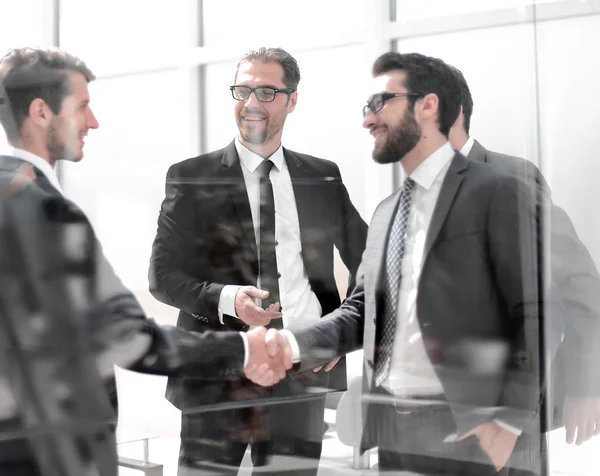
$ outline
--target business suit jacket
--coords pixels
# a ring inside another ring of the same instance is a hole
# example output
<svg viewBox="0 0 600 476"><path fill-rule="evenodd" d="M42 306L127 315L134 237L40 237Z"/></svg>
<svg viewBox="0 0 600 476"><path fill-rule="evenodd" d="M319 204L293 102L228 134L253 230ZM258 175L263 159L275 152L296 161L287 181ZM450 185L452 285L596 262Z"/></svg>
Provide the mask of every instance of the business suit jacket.
<svg viewBox="0 0 600 476"><path fill-rule="evenodd" d="M166 194L159 216L157 233L153 246L149 276L151 293L159 300L180 309L177 325L190 330L248 330L247 326L239 319L225 314L222 325L218 316L218 300L224 285L256 285L258 273L258 260L253 223L244 178L233 140L227 147L174 165L167 171ZM354 284L354 279L365 245L367 227L350 200L337 166L332 162L284 149L284 154L291 178L298 211L303 260L309 282L321 305L324 315L341 305L334 277L334 245L338 248L341 257L350 272L350 290ZM222 388L212 390L188 379L178 380L170 379L166 396L179 408L215 401ZM343 363L332 370L329 383L332 388L346 388L345 367Z"/></svg>
<svg viewBox="0 0 600 476"><path fill-rule="evenodd" d="M496 418L535 434L539 425L539 325L542 309L537 205L530 190L522 181L494 167L470 161L457 152L450 166L442 186L426 240L424 260L417 297L417 315L427 353L442 384L460 433L464 433L484 421ZM293 330L300 347L301 371L337 355L364 347L364 393L368 398L374 389L373 373L381 331L383 292L382 276L388 232L400 194L399 190L383 201L376 210L370 225L366 248L354 292L338 309L312 328ZM367 403L362 448L378 446L371 416L371 405ZM487 350L489 344L494 344L497 351L494 358ZM484 369L480 367L481 357L488 361Z"/></svg>
<svg viewBox="0 0 600 476"><path fill-rule="evenodd" d="M206 380L236 378L243 375L244 345L238 333L217 333L193 334L174 327L160 327L146 317L134 296L123 285L104 256L90 224L82 211L58 192L38 169L15 157L0 156L0 305L2 309L0 339L3 366L0 370L0 387L3 397L0 432L17 432L26 427L35 431L34 421L45 426L60 417L69 422L81 417L87 422L96 421L109 431L101 438L93 439L89 447L83 431L74 433L73 438L82 438L76 449L96 463L101 475L116 475L116 451L112 429L116 417L112 403L116 404L113 364L138 371L159 374L191 373ZM0 443L0 473L8 465L36 458L42 467L60 472L57 461L61 439L68 431L63 429L49 440L36 439L33 453L25 438ZM55 394L53 386L62 381L71 393L61 392L69 405L58 403L48 410L49 402ZM27 358L20 360L18 349L33 349L44 348L43 359ZM24 385L18 383L33 376L33 380ZM33 325L43 318L45 325ZM12 405L7 405L6 398L13 398ZM79 405L69 404L71 396ZM21 374L25 367L33 370ZM94 383L101 385L96 393Z"/></svg>
<svg viewBox="0 0 600 476"><path fill-rule="evenodd" d="M600 397L600 379L596 375L596 364L600 358L597 344L600 340L600 275L586 247L580 240L570 219L564 210L552 203L549 187L541 173L531 161L486 150L477 140L467 157L475 161L489 163L530 183L548 206L545 219L547 232L550 238L550 247L547 249L552 291L559 301L554 319L545 321L545 330L547 365L550 369L549 386L545 401L549 405L546 410L547 424L544 428L550 429L562 426L562 409L565 396Z"/></svg>

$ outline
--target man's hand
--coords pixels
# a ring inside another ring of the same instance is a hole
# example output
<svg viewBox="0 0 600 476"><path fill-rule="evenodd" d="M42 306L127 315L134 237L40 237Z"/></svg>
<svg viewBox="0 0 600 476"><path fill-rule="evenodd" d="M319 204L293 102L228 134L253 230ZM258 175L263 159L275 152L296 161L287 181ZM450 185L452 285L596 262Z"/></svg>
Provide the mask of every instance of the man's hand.
<svg viewBox="0 0 600 476"><path fill-rule="evenodd" d="M335 366L338 362L340 360L341 356L339 356L327 364L325 366L325 371L328 372L335 367ZM319 372L323 367L323 365L313 369L313 372Z"/></svg>
<svg viewBox="0 0 600 476"><path fill-rule="evenodd" d="M600 434L600 398L596 397L578 397L566 396L563 408L563 416L566 432L566 443L580 445L591 438L592 436ZM577 439L574 438L577 433Z"/></svg>
<svg viewBox="0 0 600 476"><path fill-rule="evenodd" d="M261 290L253 286L242 286L238 291L235 298L235 310L238 317L245 323L250 326L266 326L273 319L283 318L280 311L280 307L279 303L271 304L267 309L263 309L255 304L255 298L264 299L269 296L269 291Z"/></svg>
<svg viewBox="0 0 600 476"><path fill-rule="evenodd" d="M519 435L512 432L501 427L491 420L476 427L472 430L457 439L458 442L474 435L478 438L480 446L490 459L498 472L506 465L513 451Z"/></svg>
<svg viewBox="0 0 600 476"><path fill-rule="evenodd" d="M247 378L262 386L270 386L275 384L285 377L286 371L292 367L292 362L291 349L286 338L274 329L267 330L263 327L257 327L247 333L249 349L248 361L244 371Z"/></svg>

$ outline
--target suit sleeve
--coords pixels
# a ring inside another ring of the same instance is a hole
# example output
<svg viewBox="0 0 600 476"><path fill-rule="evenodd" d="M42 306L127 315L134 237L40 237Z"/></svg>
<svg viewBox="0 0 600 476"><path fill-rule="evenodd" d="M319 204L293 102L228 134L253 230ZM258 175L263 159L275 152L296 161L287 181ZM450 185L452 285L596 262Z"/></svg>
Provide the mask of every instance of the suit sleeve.
<svg viewBox="0 0 600 476"><path fill-rule="evenodd" d="M335 244L345 265L349 271L348 296L352 295L352 290L355 286L357 281L357 274L366 242L368 227L354 206L350 198L342 179L338 168L336 164L336 175L339 179L339 201L341 210L338 216Z"/></svg>
<svg viewBox="0 0 600 476"><path fill-rule="evenodd" d="M93 245L88 248L93 254L93 273L94 291L89 302L89 309L86 314L86 330L100 370L110 375L114 364L140 372L163 375L176 375L183 374L209 380L231 379L242 375L245 352L243 341L238 332L189 332L173 326L160 326L147 317L136 298L122 282L107 259L85 215L75 206L69 205L69 210L59 213L59 226L65 220L72 227L67 215L75 214L75 223L79 222Z"/></svg>
<svg viewBox="0 0 600 476"><path fill-rule="evenodd" d="M206 379L229 379L242 374L245 352L243 340L237 332L222 332L191 333L169 326L162 327L147 318L136 298L123 284L104 255L101 247L87 218L77 206L61 197L46 197L33 190L19 195L7 205L8 214L12 218L8 227L13 238L10 242L19 250L6 256L15 259L23 282L29 285L11 297L15 299L22 297L24 305L38 304L44 309L51 324L46 327L56 335L75 335L72 348L67 349L54 346L55 351L65 353L62 358L75 348L83 354L89 352L96 359L96 367L102 377L109 378L113 375L115 365L140 371L165 375L187 374Z"/></svg>
<svg viewBox="0 0 600 476"><path fill-rule="evenodd" d="M88 329L97 357L98 367L110 375L114 364L140 372L161 375L184 375L207 380L224 380L236 378L243 374L245 352L243 340L238 332L190 332L174 326L161 326L147 318L138 301L128 289L122 284L103 254L100 245L96 244L96 258L97 280L95 298L87 317Z"/></svg>
<svg viewBox="0 0 600 476"><path fill-rule="evenodd" d="M600 379L597 375L596 367L600 354L597 344L600 340L600 276L591 256L585 245L581 242L571 221L565 211L553 204L550 209L550 237L551 241L550 252L552 279L562 302L563 313L561 322L551 321L552 327L563 331L564 337L560 349L564 358L565 394L572 396L600 396ZM547 335L554 337L554 331Z"/></svg>
<svg viewBox="0 0 600 476"><path fill-rule="evenodd" d="M209 380L225 380L237 378L243 374L245 352L243 340L238 332L226 332L206 331L202 333L190 332L174 326L161 326L146 317L133 296L126 292L115 296L110 300L97 303L90 314L90 321L96 321L92 335L99 368L104 369L103 373L110 374L110 370L114 364L140 372L161 375L182 375Z"/></svg>
<svg viewBox="0 0 600 476"><path fill-rule="evenodd" d="M495 417L514 427L533 433L538 428L540 405L540 345L543 328L543 318L546 306L551 304L543 301L547 293L542 256L541 216L534 190L517 177L503 177L499 180L490 205L487 228L490 257L496 280L510 320L506 325L510 350L505 369L505 378L498 404L499 410Z"/></svg>
<svg viewBox="0 0 600 476"><path fill-rule="evenodd" d="M600 358L597 343L600 339L600 275L589 252L580 239L571 220L565 210L552 203L550 188L540 171L527 160L513 161L513 166L520 176L535 182L539 202L545 204L544 235L549 237L550 246L546 246L546 259L549 263L551 287L550 294L557 297L560 301L544 322L546 357L552 365L560 354L563 375L553 377L564 381L564 394L574 396L600 396L600 378L596 375L595 364Z"/></svg>
<svg viewBox="0 0 600 476"><path fill-rule="evenodd" d="M158 218L157 233L153 244L149 272L150 291L157 300L175 307L191 315L201 315L207 317L214 327L222 328L218 314L219 297L225 284L209 282L193 274L190 269L209 269L210 265L206 256L202 237L196 224L196 213L191 192L175 164L167 172L165 195Z"/></svg>
<svg viewBox="0 0 600 476"><path fill-rule="evenodd" d="M291 327L290 331L294 334L300 350L300 364L298 370L303 371L311 369L329 362L337 357L362 348L364 336L364 276L361 265L357 272L357 282L350 295L339 308L322 318L318 323L308 327Z"/></svg>

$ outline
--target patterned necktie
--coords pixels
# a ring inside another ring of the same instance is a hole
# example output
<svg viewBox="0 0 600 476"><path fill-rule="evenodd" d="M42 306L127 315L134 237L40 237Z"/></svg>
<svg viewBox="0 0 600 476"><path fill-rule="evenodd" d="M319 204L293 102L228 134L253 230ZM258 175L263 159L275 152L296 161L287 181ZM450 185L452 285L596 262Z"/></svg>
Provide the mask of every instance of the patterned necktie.
<svg viewBox="0 0 600 476"><path fill-rule="evenodd" d="M260 255L259 264L259 272L261 288L270 291L269 298L262 300L262 307L265 308L271 304L280 301L278 281L279 275L277 266L276 251L277 242L275 236L275 213L273 189L269 174L274 165L271 160L264 160L257 169L260 175L260 242L259 251ZM268 327L282 328L282 319L273 319Z"/></svg>
<svg viewBox="0 0 600 476"><path fill-rule="evenodd" d="M393 345L395 335L401 275L401 267L404 249L408 218L410 213L411 197L414 181L408 176L404 182L400 199L388 241L386 257L384 281L385 285L384 306L382 324L382 330L375 367L375 383L378 387L387 378L390 369Z"/></svg>

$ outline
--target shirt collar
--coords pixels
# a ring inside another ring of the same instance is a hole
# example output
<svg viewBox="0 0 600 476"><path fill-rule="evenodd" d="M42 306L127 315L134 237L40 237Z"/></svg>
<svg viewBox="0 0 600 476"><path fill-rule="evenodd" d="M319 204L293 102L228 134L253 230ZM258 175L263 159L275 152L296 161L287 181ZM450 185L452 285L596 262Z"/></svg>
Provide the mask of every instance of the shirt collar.
<svg viewBox="0 0 600 476"><path fill-rule="evenodd" d="M474 144L474 139L470 136L467 141L464 145L460 151L460 153L466 157L470 154L471 151Z"/></svg>
<svg viewBox="0 0 600 476"><path fill-rule="evenodd" d="M16 147L8 150L10 155L27 162L39 169L52 185L57 190L63 195L63 192L57 176L51 165L44 159L28 151Z"/></svg>
<svg viewBox="0 0 600 476"><path fill-rule="evenodd" d="M244 146L237 136L235 139L235 145L241 164L252 173L254 173L258 167L263 161L264 159ZM279 148L267 159L272 161L277 170L281 171L285 163L282 145L280 144Z"/></svg>
<svg viewBox="0 0 600 476"><path fill-rule="evenodd" d="M448 165L455 155L455 152L448 141L425 160L414 170L410 176L418 185L428 190L430 189L435 180L442 171Z"/></svg>

